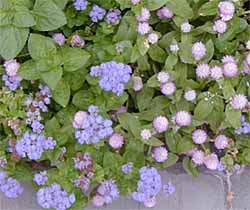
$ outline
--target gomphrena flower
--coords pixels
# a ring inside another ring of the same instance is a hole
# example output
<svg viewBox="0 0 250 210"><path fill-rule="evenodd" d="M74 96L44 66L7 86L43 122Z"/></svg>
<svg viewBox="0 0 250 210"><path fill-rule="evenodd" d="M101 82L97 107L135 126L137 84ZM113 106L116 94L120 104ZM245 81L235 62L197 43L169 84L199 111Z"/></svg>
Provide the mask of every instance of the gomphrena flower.
<svg viewBox="0 0 250 210"><path fill-rule="evenodd" d="M162 186L161 181L161 177L156 168L152 167L147 167L143 166L139 171L140 180L138 181L137 185L137 189L136 191L132 193L132 198L136 201L146 204L145 202L149 201L147 200L154 197L160 192Z"/></svg>
<svg viewBox="0 0 250 210"><path fill-rule="evenodd" d="M103 198L103 204L109 204L113 202L111 201L118 199L120 195L119 190L114 180L110 179L111 180L106 180L101 183L97 188L97 195Z"/></svg>
<svg viewBox="0 0 250 210"><path fill-rule="evenodd" d="M158 12L156 13L158 18L161 19L169 19L173 17L174 15L174 13L165 6L163 7L156 11Z"/></svg>
<svg viewBox="0 0 250 210"><path fill-rule="evenodd" d="M150 29L149 23L145 22L142 22L138 23L138 29L137 27L138 32L140 35L144 35L148 33L149 33Z"/></svg>
<svg viewBox="0 0 250 210"><path fill-rule="evenodd" d="M106 17L106 20L108 24L112 24L115 25L119 23L122 17L121 15L121 11L118 9L113 9L109 10L109 11Z"/></svg>
<svg viewBox="0 0 250 210"><path fill-rule="evenodd" d="M58 45L63 46L65 42L65 36L61 33L55 33L55 35L54 33L52 37L53 39Z"/></svg>
<svg viewBox="0 0 250 210"><path fill-rule="evenodd" d="M222 68L218 66L215 66L211 68L210 71L210 77L214 80L218 80L222 78L223 78L223 73Z"/></svg>
<svg viewBox="0 0 250 210"><path fill-rule="evenodd" d="M192 158L192 160L195 164L200 165L202 165L204 163L205 153L201 150L197 150L193 153Z"/></svg>
<svg viewBox="0 0 250 210"><path fill-rule="evenodd" d="M175 120L176 124L182 127L183 126L187 126L191 124L192 120L192 118L189 112L185 111L182 110L182 111L177 112L175 116Z"/></svg>
<svg viewBox="0 0 250 210"><path fill-rule="evenodd" d="M154 44L158 42L159 36L155 33L150 33L147 38L147 39L150 44Z"/></svg>
<svg viewBox="0 0 250 210"><path fill-rule="evenodd" d="M195 90L187 90L186 92L185 90L184 97L186 101L194 101L196 98L197 94Z"/></svg>
<svg viewBox="0 0 250 210"><path fill-rule="evenodd" d="M181 24L181 31L185 33L189 33L191 31L192 27L192 26L188 21Z"/></svg>
<svg viewBox="0 0 250 210"><path fill-rule="evenodd" d="M166 197L168 197L174 193L175 191L175 186L171 183L173 182L168 182L168 183L163 185L163 192Z"/></svg>
<svg viewBox="0 0 250 210"><path fill-rule="evenodd" d="M130 79L132 71L131 67L129 65L121 63L118 63L114 61L111 61L103 63L100 65L91 67L91 70L90 75L93 77L98 77L100 78L99 83L100 86L103 90L108 92L111 91L117 95L120 96L122 95L125 89L125 85Z"/></svg>
<svg viewBox="0 0 250 210"><path fill-rule="evenodd" d="M150 130L148 129L143 129L140 134L142 139L146 141L150 139L152 136L152 134Z"/></svg>
<svg viewBox="0 0 250 210"><path fill-rule="evenodd" d="M100 140L105 138L109 136L113 133L112 125L112 121L110 120L104 119L102 116L98 115L99 111L98 107L91 105L88 109L88 114L83 116L85 117L77 122L82 124L77 124L77 130L76 128L75 136L79 144L97 144Z"/></svg>
<svg viewBox="0 0 250 210"><path fill-rule="evenodd" d="M199 64L196 68L196 74L198 78L203 79L208 78L210 75L210 68L208 64Z"/></svg>
<svg viewBox="0 0 250 210"><path fill-rule="evenodd" d="M197 144L201 144L205 143L207 139L207 135L205 131L201 129L196 129L192 134L192 138L194 143Z"/></svg>
<svg viewBox="0 0 250 210"><path fill-rule="evenodd" d="M152 156L155 160L155 161L160 163L166 161L168 157L168 152L166 148L164 147L156 147L153 149Z"/></svg>
<svg viewBox="0 0 250 210"><path fill-rule="evenodd" d="M106 13L106 10L97 5L94 5L92 8L92 9L89 14L90 19L91 17L92 22L96 22L95 23L101 20L103 20Z"/></svg>
<svg viewBox="0 0 250 210"><path fill-rule="evenodd" d="M162 93L167 96L171 96L175 93L176 89L176 87L174 83L170 81L162 84L161 83L160 89L161 93Z"/></svg>
<svg viewBox="0 0 250 210"><path fill-rule="evenodd" d="M249 65L250 67L250 54L249 52L246 56L246 59L245 60L248 66Z"/></svg>
<svg viewBox="0 0 250 210"><path fill-rule="evenodd" d="M230 55L226 55L222 57L221 61L223 64L228 63L236 63L236 61L234 57Z"/></svg>
<svg viewBox="0 0 250 210"><path fill-rule="evenodd" d="M38 185L40 186L45 185L48 180L47 173L46 171L42 171L34 175L33 181Z"/></svg>
<svg viewBox="0 0 250 210"><path fill-rule="evenodd" d="M206 50L207 52L205 45L201 42L197 42L193 44L192 49L192 54L194 57L196 61L198 61L202 59L206 54Z"/></svg>
<svg viewBox="0 0 250 210"><path fill-rule="evenodd" d="M223 1L221 2L220 2L218 6L219 10L220 16L221 17L223 21L228 21L232 19L235 11L235 8L233 3L229 1Z"/></svg>
<svg viewBox="0 0 250 210"><path fill-rule="evenodd" d="M128 174L132 172L133 170L134 165L133 164L132 162L128 162L127 164L122 165L121 169L124 174Z"/></svg>
<svg viewBox="0 0 250 210"><path fill-rule="evenodd" d="M250 134L250 122L248 122L247 123L246 118L247 117L243 116L241 118L241 123L242 123L241 127L235 130L235 133L239 135L244 134ZM250 118L249 119L250 121Z"/></svg>
<svg viewBox="0 0 250 210"><path fill-rule="evenodd" d="M80 129L82 127L84 120L86 120L88 116L88 113L83 111L77 111L79 112L75 113L74 118L72 124L73 128L78 129Z"/></svg>
<svg viewBox="0 0 250 210"><path fill-rule="evenodd" d="M14 59L15 60L11 60L5 61L3 66L5 67L6 74L9 76L17 76L17 73L20 67L20 64Z"/></svg>
<svg viewBox="0 0 250 210"><path fill-rule="evenodd" d="M74 47L83 48L85 45L85 41L78 35L73 35L70 42L71 46Z"/></svg>
<svg viewBox="0 0 250 210"><path fill-rule="evenodd" d="M43 135L45 134L37 134L33 133L25 132L20 140L17 141L16 145L15 149L16 147L17 154L24 158L24 157L28 157L31 160L36 160L40 159L45 149L46 150L53 150L56 145L56 141L55 141L50 137L46 139L47 138Z"/></svg>
<svg viewBox="0 0 250 210"><path fill-rule="evenodd" d="M38 191L36 194L38 204L43 208L46 209L65 210L71 207L74 203L76 199L74 193L68 195L68 193L62 189L60 185L56 183L53 183L51 186L42 188L38 190Z"/></svg>
<svg viewBox="0 0 250 210"><path fill-rule="evenodd" d="M223 69L223 73L225 77L231 78L237 76L238 71L238 67L236 63L234 62L228 62L224 64Z"/></svg>
<svg viewBox="0 0 250 210"><path fill-rule="evenodd" d="M153 126L155 130L159 133L165 132L168 128L169 123L167 118L163 116L158 116L154 118L153 122Z"/></svg>
<svg viewBox="0 0 250 210"><path fill-rule="evenodd" d="M77 11L82 11L86 10L88 3L88 1L86 0L75 0L74 2L74 6Z"/></svg>
<svg viewBox="0 0 250 210"><path fill-rule="evenodd" d="M228 147L229 145L229 139L224 135L218 135L215 139L214 141L215 145L216 148L219 149L224 149Z"/></svg>
<svg viewBox="0 0 250 210"><path fill-rule="evenodd" d="M168 82L170 78L169 73L162 71L157 74L157 79L160 83L164 83Z"/></svg>
<svg viewBox="0 0 250 210"><path fill-rule="evenodd" d="M136 20L139 22L145 22L149 21L150 17L150 12L147 8L143 7L141 9L141 14L136 16Z"/></svg>
<svg viewBox="0 0 250 210"><path fill-rule="evenodd" d="M136 5L136 4L140 3L140 0L131 0L132 4Z"/></svg>
<svg viewBox="0 0 250 210"><path fill-rule="evenodd" d="M179 51L179 47L177 43L174 43L170 45L170 51L174 53L177 53Z"/></svg>
<svg viewBox="0 0 250 210"><path fill-rule="evenodd" d="M237 94L231 98L231 104L234 109L241 110L245 108L247 106L248 102L247 97L245 95L241 94Z"/></svg>
<svg viewBox="0 0 250 210"><path fill-rule="evenodd" d="M143 87L143 83L142 78L138 76L134 76L133 78L132 76L133 84L133 90L136 91L140 91Z"/></svg>
<svg viewBox="0 0 250 210"><path fill-rule="evenodd" d="M204 159L204 163L207 168L211 170L216 170L217 168L217 166L219 162L218 157L217 155L213 153L214 154L207 155Z"/></svg>
<svg viewBox="0 0 250 210"><path fill-rule="evenodd" d="M221 20L217 20L214 22L213 29L214 31L220 33L221 34L225 32L226 32L227 28L227 23L225 21Z"/></svg>
<svg viewBox="0 0 250 210"><path fill-rule="evenodd" d="M109 145L114 149L119 149L123 146L124 142L124 137L119 133L113 133L110 137L108 143L109 141Z"/></svg>

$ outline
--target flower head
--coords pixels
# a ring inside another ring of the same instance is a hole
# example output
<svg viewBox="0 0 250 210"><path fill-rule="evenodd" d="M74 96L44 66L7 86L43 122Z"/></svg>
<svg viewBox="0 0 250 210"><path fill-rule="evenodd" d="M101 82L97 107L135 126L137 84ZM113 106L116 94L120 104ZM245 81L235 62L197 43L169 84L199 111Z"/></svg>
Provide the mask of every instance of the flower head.
<svg viewBox="0 0 250 210"><path fill-rule="evenodd" d="M85 41L78 35L73 35L71 39L71 46L74 47L75 46L79 48L83 48L85 44Z"/></svg>
<svg viewBox="0 0 250 210"><path fill-rule="evenodd" d="M223 73L222 68L218 66L215 66L211 68L210 71L210 77L215 80L218 80L222 78L223 77Z"/></svg>
<svg viewBox="0 0 250 210"><path fill-rule="evenodd" d="M194 56L195 60L199 61L200 60L206 55L206 50L207 52L205 45L201 42L197 42L193 44L192 49L192 55Z"/></svg>
<svg viewBox="0 0 250 210"><path fill-rule="evenodd" d="M137 27L138 32L140 35L144 35L148 33L149 33L150 29L150 27L148 23L146 22L141 22L143 23L138 23L138 29Z"/></svg>
<svg viewBox="0 0 250 210"><path fill-rule="evenodd" d="M181 31L185 33L189 33L191 31L192 27L192 26L189 22L185 22L181 24Z"/></svg>
<svg viewBox="0 0 250 210"><path fill-rule="evenodd" d="M194 143L197 144L201 144L205 143L207 139L207 135L205 131L201 129L199 129L195 130L192 134L192 138Z"/></svg>
<svg viewBox="0 0 250 210"><path fill-rule="evenodd" d="M184 97L186 101L194 101L196 98L197 94L195 90L189 90L184 93Z"/></svg>
<svg viewBox="0 0 250 210"><path fill-rule="evenodd" d="M174 15L174 13L165 6L163 7L156 11L158 12L156 13L158 18L161 19L169 19L173 17Z"/></svg>
<svg viewBox="0 0 250 210"><path fill-rule="evenodd" d="M220 17L221 17L223 21L228 21L232 19L235 11L235 8L233 3L229 1L223 1L221 2L220 2L218 6L219 8Z"/></svg>
<svg viewBox="0 0 250 210"><path fill-rule="evenodd" d="M139 22L147 22L149 20L150 16L150 12L147 8L143 7L141 9L141 14L136 16L136 20Z"/></svg>
<svg viewBox="0 0 250 210"><path fill-rule="evenodd" d="M113 149L117 149L121 148L124 143L124 138L121 134L117 133L113 133L110 137L109 140L109 144Z"/></svg>
<svg viewBox="0 0 250 210"><path fill-rule="evenodd" d="M207 155L204 160L204 163L207 168L211 170L216 170L219 163L218 157L217 155L213 153L214 154Z"/></svg>
<svg viewBox="0 0 250 210"><path fill-rule="evenodd" d="M160 83L164 83L168 82L170 78L169 73L162 71L157 74L157 79Z"/></svg>
<svg viewBox="0 0 250 210"><path fill-rule="evenodd" d="M223 69L223 73L225 77L229 77L229 78L237 76L238 71L238 67L236 63L234 62L228 62L224 64Z"/></svg>
<svg viewBox="0 0 250 210"><path fill-rule="evenodd" d="M231 100L231 104L234 109L242 110L243 109L247 106L248 101L246 96L242 94L236 94L238 95L233 96Z"/></svg>
<svg viewBox="0 0 250 210"><path fill-rule="evenodd" d="M163 162L167 160L168 156L168 152L166 148L164 147L155 147L153 150L152 156L156 161L157 162Z"/></svg>
<svg viewBox="0 0 250 210"><path fill-rule="evenodd" d="M161 84L160 88L161 92L162 93L167 96L170 96L174 94L176 90L176 87L174 83L172 82L168 82Z"/></svg>
<svg viewBox="0 0 250 210"><path fill-rule="evenodd" d="M142 139L145 140L149 140L152 136L152 134L150 130L148 129L144 129L140 132L142 133L140 134Z"/></svg>
<svg viewBox="0 0 250 210"><path fill-rule="evenodd" d="M227 23L225 21L221 20L217 20L214 22L213 29L214 31L220 33L221 34L225 32L226 32L227 28Z"/></svg>
<svg viewBox="0 0 250 210"><path fill-rule="evenodd" d="M159 133L165 132L168 128L168 125L169 123L167 118L163 116L159 116L155 118L154 118L153 122L153 126L155 130Z"/></svg>
<svg viewBox="0 0 250 210"><path fill-rule="evenodd" d="M61 33L55 33L52 37L53 39L58 45L63 46L65 42L65 36Z"/></svg>
<svg viewBox="0 0 250 210"><path fill-rule="evenodd" d="M94 5L92 8L92 9L89 14L90 19L91 17L92 22L96 22L95 23L101 20L103 20L106 13L106 10L102 8L97 5Z"/></svg>
<svg viewBox="0 0 250 210"><path fill-rule="evenodd" d="M87 0L75 0L74 5L75 9L78 11L82 11L86 10L88 4Z"/></svg>
<svg viewBox="0 0 250 210"><path fill-rule="evenodd" d="M210 75L210 68L208 64L199 64L196 69L196 74L198 78L203 79L208 78Z"/></svg>
<svg viewBox="0 0 250 210"><path fill-rule="evenodd" d="M159 38L159 36L155 33L150 33L147 38L149 43L152 44L158 43L157 42Z"/></svg>
<svg viewBox="0 0 250 210"><path fill-rule="evenodd" d="M119 23L121 19L121 11L118 9L113 9L109 10L109 11L106 17L106 20L108 24L112 24L115 25Z"/></svg>
<svg viewBox="0 0 250 210"><path fill-rule="evenodd" d="M131 77L133 78L133 90L136 91L140 91L143 87L143 83L142 78L138 76Z"/></svg>
<svg viewBox="0 0 250 210"><path fill-rule="evenodd" d="M180 111L176 113L175 117L175 121L177 124L178 125L182 127L183 126L187 126L191 124L192 120L192 118L189 112L185 111Z"/></svg>
<svg viewBox="0 0 250 210"><path fill-rule="evenodd" d="M9 61L5 61L3 66L5 67L6 74L10 77L17 76L18 69L20 68L20 64L15 60L7 60Z"/></svg>
<svg viewBox="0 0 250 210"><path fill-rule="evenodd" d="M204 163L205 153L201 150L197 150L197 152L196 150L192 156L192 160L195 164L200 165L202 165Z"/></svg>
<svg viewBox="0 0 250 210"><path fill-rule="evenodd" d="M228 147L229 146L229 142L228 138L224 135L218 135L215 139L215 147L218 149L224 149Z"/></svg>

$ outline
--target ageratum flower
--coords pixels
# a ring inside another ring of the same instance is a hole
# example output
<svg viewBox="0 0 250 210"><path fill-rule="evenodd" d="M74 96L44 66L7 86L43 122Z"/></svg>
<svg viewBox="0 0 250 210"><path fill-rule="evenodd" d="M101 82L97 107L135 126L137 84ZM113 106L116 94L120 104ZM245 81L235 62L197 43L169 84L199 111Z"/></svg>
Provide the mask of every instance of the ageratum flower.
<svg viewBox="0 0 250 210"><path fill-rule="evenodd" d="M159 36L155 33L150 33L147 38L149 43L152 44L158 43L157 42L159 38Z"/></svg>
<svg viewBox="0 0 250 210"><path fill-rule="evenodd" d="M94 5L92 8L92 9L89 14L90 19L91 17L92 22L96 22L95 23L101 20L103 20L106 13L106 10L102 8L97 5Z"/></svg>
<svg viewBox="0 0 250 210"><path fill-rule="evenodd" d="M108 24L112 24L115 25L119 23L122 17L121 16L121 11L118 9L111 9L108 13L106 17L106 20Z"/></svg>
<svg viewBox="0 0 250 210"><path fill-rule="evenodd" d="M82 11L86 10L88 4L87 0L75 0L74 5L75 9L78 11Z"/></svg>
<svg viewBox="0 0 250 210"><path fill-rule="evenodd" d="M132 172L133 171L133 167L134 167L132 162L129 162L129 163L122 165L121 169L124 174L128 174Z"/></svg>
<svg viewBox="0 0 250 210"><path fill-rule="evenodd" d="M58 45L63 46L65 42L65 36L61 33L55 33L52 37L53 39Z"/></svg>
<svg viewBox="0 0 250 210"><path fill-rule="evenodd" d="M0 189L2 193L4 193L7 198L16 198L23 193L24 189L23 188L17 180L13 178L7 178L7 177L6 173L4 179L3 176L3 172L0 172Z"/></svg>
<svg viewBox="0 0 250 210"><path fill-rule="evenodd" d="M33 180L36 184L42 186L43 184L44 186L47 181L48 181L47 172L45 171L41 171L43 172L40 172L36 174L35 175L33 179Z"/></svg>
<svg viewBox="0 0 250 210"><path fill-rule="evenodd" d="M150 29L150 27L148 23L146 22L141 22L143 23L138 23L138 29L137 29L139 34L141 35L145 35L145 34L149 33Z"/></svg>

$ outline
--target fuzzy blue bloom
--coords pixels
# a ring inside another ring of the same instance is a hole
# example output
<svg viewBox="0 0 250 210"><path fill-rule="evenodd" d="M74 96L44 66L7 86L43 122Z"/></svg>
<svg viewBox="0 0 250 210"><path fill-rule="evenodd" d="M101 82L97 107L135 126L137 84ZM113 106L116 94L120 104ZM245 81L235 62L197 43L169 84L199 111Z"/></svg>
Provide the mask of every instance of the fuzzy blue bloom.
<svg viewBox="0 0 250 210"><path fill-rule="evenodd" d="M42 171L42 172L35 174L34 178L33 179L33 180L36 184L42 186L40 185L44 185L48 180L47 173L46 171Z"/></svg>
<svg viewBox="0 0 250 210"><path fill-rule="evenodd" d="M111 201L118 199L120 195L118 188L115 182L116 181L109 179L111 180L106 180L99 185L97 189L97 193L103 197L106 204L109 204L113 202Z"/></svg>
<svg viewBox="0 0 250 210"><path fill-rule="evenodd" d="M75 9L78 11L82 11L86 10L88 3L86 0L75 0L74 5Z"/></svg>
<svg viewBox="0 0 250 210"><path fill-rule="evenodd" d="M106 20L108 24L114 24L112 25L118 24L122 17L121 16L121 11L118 9L111 9L108 13L106 17Z"/></svg>
<svg viewBox="0 0 250 210"><path fill-rule="evenodd" d="M91 17L92 22L97 22L101 20L103 20L104 17L106 13L106 10L96 5L95 4L92 8L92 9L89 14L90 19Z"/></svg>

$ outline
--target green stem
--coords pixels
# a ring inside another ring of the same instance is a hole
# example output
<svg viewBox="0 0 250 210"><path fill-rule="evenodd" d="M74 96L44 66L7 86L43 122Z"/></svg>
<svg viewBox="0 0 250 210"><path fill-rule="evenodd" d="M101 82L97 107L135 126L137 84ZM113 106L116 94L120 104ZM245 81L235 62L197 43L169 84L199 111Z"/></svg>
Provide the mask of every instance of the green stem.
<svg viewBox="0 0 250 210"><path fill-rule="evenodd" d="M240 14L243 15L250 14L250 10L246 11L245 11Z"/></svg>

